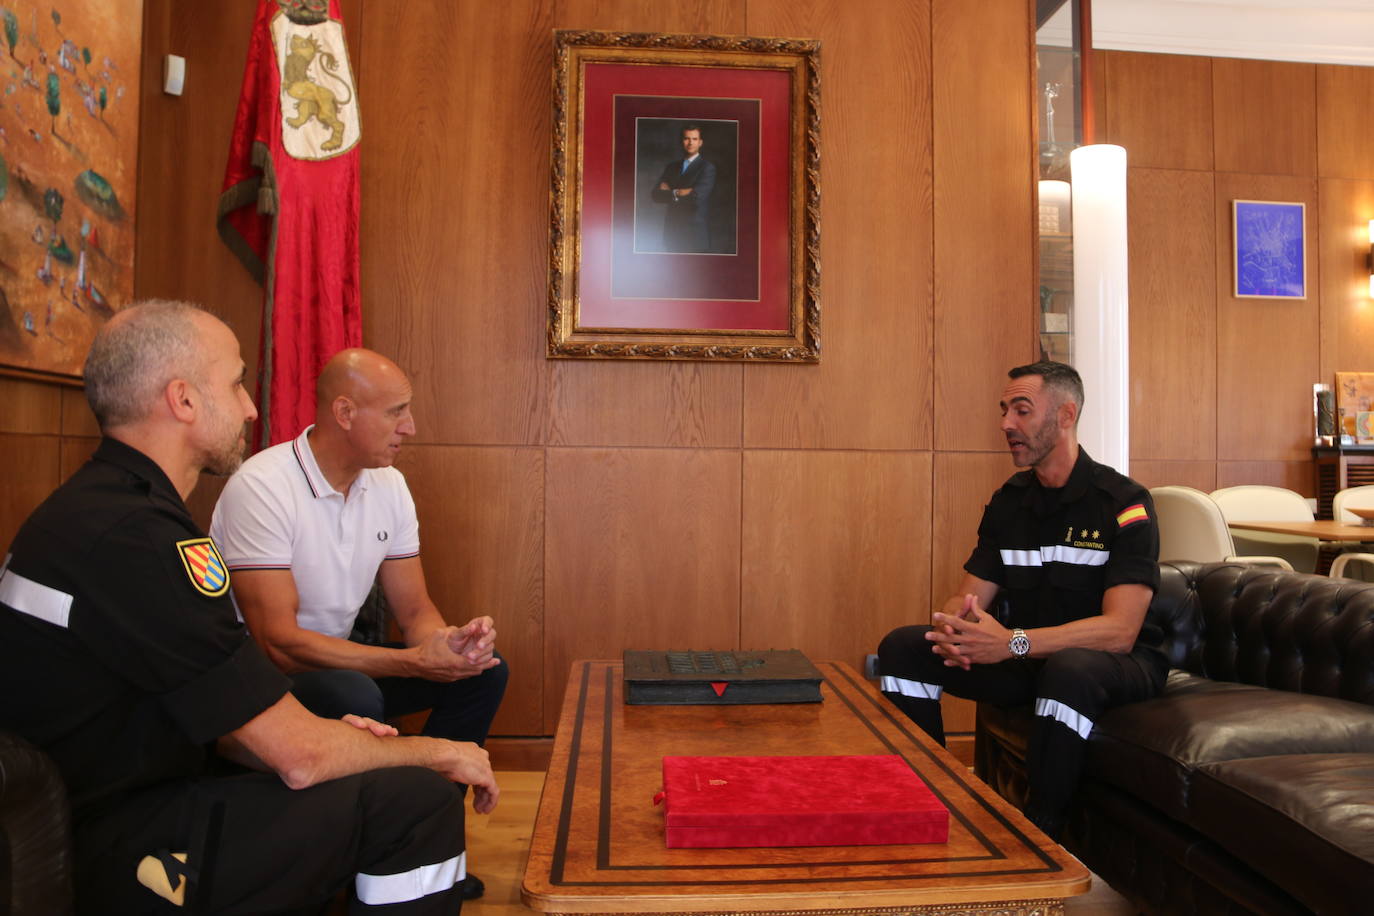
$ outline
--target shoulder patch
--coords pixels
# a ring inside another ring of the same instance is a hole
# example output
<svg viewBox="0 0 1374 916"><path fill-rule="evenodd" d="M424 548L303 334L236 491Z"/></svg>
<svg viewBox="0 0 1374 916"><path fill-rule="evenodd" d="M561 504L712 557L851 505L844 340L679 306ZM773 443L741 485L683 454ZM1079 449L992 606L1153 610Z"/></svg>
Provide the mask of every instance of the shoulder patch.
<svg viewBox="0 0 1374 916"><path fill-rule="evenodd" d="M1149 516L1143 504L1138 503L1128 507L1116 516L1119 529L1127 527L1133 524L1150 520Z"/></svg>
<svg viewBox="0 0 1374 916"><path fill-rule="evenodd" d="M199 592L209 597L220 597L229 589L229 574L226 565L212 540L207 537L178 541L175 547L192 584Z"/></svg>

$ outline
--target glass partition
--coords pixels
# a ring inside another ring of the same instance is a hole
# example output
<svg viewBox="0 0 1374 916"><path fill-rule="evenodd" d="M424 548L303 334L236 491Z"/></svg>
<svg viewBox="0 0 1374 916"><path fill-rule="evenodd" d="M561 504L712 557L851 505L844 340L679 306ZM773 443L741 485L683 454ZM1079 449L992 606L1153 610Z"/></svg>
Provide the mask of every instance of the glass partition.
<svg viewBox="0 0 1374 916"><path fill-rule="evenodd" d="M1040 351L1042 358L1072 362L1073 266L1072 217L1069 163L1069 153L1083 142L1081 42L1079 38L1080 4L1091 0L1037 0L1035 87L1038 181L1038 262Z"/></svg>

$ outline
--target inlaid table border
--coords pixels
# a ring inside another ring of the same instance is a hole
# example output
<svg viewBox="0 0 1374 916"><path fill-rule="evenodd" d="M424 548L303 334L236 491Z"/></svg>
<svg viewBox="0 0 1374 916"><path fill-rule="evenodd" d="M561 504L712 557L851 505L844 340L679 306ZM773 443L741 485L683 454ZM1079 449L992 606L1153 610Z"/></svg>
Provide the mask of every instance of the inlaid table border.
<svg viewBox="0 0 1374 916"><path fill-rule="evenodd" d="M552 887L680 887L682 880L572 880L564 876L577 780L577 765L588 723L587 700L594 666L606 666L601 721L600 807L598 812L597 871L671 871L676 873L719 870L719 864L614 864L610 862L613 736L616 690L621 663L591 660L576 663L581 667L573 732L570 740L569 763L564 779L558 828L548 876ZM856 675L834 662L818 662L833 695L846 704L883 745L912 765L909 755L890 741L867 715L861 714L849 692L858 693L875 713L908 738L930 764L937 767L968 792L968 796L1041 861L1043 867L927 873L886 872L881 878L947 883L952 877L978 879L1024 875L1047 875L1065 872L1063 866L1035 843L985 795L986 787L974 787L966 770L942 758L911 730L909 723L895 716L892 708L860 684ZM829 860L731 864L731 871L795 869L811 866L917 865L934 862L986 861L1008 857L926 778L951 813L989 852L984 856L879 858L838 862ZM763 878L713 879L703 875L692 883L706 887L795 885L800 881L795 875L775 879ZM851 884L876 881L874 875L826 876L826 883ZM972 912L968 907L951 907L949 912Z"/></svg>

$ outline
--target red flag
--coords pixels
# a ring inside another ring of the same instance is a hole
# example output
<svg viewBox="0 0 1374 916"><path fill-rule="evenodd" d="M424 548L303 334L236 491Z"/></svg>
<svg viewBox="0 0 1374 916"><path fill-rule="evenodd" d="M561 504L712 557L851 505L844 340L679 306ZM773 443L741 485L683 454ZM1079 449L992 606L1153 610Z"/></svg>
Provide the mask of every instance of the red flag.
<svg viewBox="0 0 1374 916"><path fill-rule="evenodd" d="M255 439L260 447L291 439L314 419L314 379L326 360L340 349L362 345L358 247L360 126L354 78L345 45L339 0L259 0L218 211L219 235L265 289L258 383L259 425Z"/></svg>

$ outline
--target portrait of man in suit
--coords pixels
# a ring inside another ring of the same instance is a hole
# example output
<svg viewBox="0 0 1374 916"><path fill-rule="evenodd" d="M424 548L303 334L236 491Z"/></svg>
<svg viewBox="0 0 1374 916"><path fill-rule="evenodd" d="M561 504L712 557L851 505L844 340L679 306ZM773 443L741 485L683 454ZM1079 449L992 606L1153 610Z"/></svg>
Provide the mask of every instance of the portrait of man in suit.
<svg viewBox="0 0 1374 916"><path fill-rule="evenodd" d="M702 154L704 143L700 126L694 123L685 125L679 133L683 156L665 165L651 194L652 201L664 205L663 236L663 250L673 252L707 252L712 250L711 227L711 205L717 177L717 167Z"/></svg>

